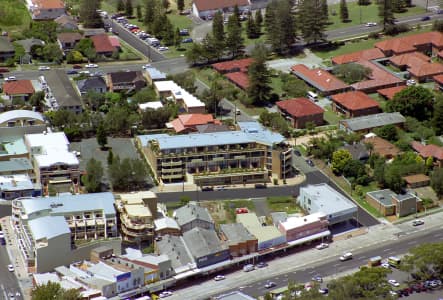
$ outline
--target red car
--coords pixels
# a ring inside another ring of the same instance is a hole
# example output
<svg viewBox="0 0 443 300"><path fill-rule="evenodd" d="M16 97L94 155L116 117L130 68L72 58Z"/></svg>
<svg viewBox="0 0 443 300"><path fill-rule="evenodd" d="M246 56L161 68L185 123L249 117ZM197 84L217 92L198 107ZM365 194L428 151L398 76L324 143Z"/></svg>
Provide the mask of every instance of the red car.
<svg viewBox="0 0 443 300"><path fill-rule="evenodd" d="M9 72L9 69L7 68L0 68L0 73L5 73Z"/></svg>
<svg viewBox="0 0 443 300"><path fill-rule="evenodd" d="M81 69L84 68L80 65L73 65L73 69Z"/></svg>

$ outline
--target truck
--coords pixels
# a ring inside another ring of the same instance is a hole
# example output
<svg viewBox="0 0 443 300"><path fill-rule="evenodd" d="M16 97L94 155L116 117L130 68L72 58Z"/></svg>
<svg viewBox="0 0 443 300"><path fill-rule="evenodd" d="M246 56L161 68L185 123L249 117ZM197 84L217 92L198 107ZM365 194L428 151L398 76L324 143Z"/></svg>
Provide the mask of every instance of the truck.
<svg viewBox="0 0 443 300"><path fill-rule="evenodd" d="M380 266L381 264L382 259L381 256L374 256L376 257L371 257L368 262L368 267L373 267Z"/></svg>

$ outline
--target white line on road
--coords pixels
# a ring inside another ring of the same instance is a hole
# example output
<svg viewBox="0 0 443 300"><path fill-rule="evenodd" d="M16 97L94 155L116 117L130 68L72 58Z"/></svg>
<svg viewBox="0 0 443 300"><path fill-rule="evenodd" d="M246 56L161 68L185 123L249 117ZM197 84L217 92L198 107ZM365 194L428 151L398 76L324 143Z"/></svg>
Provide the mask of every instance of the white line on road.
<svg viewBox="0 0 443 300"><path fill-rule="evenodd" d="M417 241L413 241L415 240L409 242L406 244L411 245L417 243Z"/></svg>
<svg viewBox="0 0 443 300"><path fill-rule="evenodd" d="M315 270L313 270L307 273L311 274L315 273Z"/></svg>
<svg viewBox="0 0 443 300"><path fill-rule="evenodd" d="M391 250L390 248L386 248L388 249L384 249L383 252L387 252Z"/></svg>

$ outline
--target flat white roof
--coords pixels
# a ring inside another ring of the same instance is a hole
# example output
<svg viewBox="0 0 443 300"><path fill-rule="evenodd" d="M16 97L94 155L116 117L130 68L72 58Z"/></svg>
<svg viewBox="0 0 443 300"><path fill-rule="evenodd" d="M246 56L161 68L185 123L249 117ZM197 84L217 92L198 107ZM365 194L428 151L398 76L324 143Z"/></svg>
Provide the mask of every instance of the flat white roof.
<svg viewBox="0 0 443 300"><path fill-rule="evenodd" d="M178 224L173 218L165 217L164 218L158 219L154 221L155 229L156 230L161 230L167 228L173 228L179 230L180 230L180 228Z"/></svg>
<svg viewBox="0 0 443 300"><path fill-rule="evenodd" d="M10 111L4 112L0 114L0 124L15 119L23 119L27 118L28 119L34 119L39 120L43 122L44 120L43 116L41 113L32 111L30 110L14 110Z"/></svg>
<svg viewBox="0 0 443 300"><path fill-rule="evenodd" d="M125 205L125 209L127 213L129 216L138 217L151 217L152 215L148 207L146 207L143 205Z"/></svg>
<svg viewBox="0 0 443 300"><path fill-rule="evenodd" d="M28 175L22 174L24 175L18 175L0 176L0 191L5 190L3 191L22 190L33 189L34 187L33 183Z"/></svg>
<svg viewBox="0 0 443 300"><path fill-rule="evenodd" d="M173 81L155 81L154 84L156 88L159 92L171 92L174 96L175 99L179 99L183 101L188 108L195 107L203 107L206 105L205 104L194 96L178 85Z"/></svg>
<svg viewBox="0 0 443 300"><path fill-rule="evenodd" d="M296 228L312 223L318 222L321 217L325 217L326 215L325 214L321 212L317 212L309 215L297 217L288 217L286 221L280 223L282 227L286 230L288 230Z"/></svg>

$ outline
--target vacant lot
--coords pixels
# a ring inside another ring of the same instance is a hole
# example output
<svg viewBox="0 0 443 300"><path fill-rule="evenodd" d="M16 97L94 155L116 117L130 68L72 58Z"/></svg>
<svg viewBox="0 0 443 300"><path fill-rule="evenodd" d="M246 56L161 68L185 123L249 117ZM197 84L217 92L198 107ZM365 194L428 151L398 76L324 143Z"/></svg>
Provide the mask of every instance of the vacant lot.
<svg viewBox="0 0 443 300"><path fill-rule="evenodd" d="M275 212L285 212L289 214L297 213L302 211L298 205L296 203L296 199L295 199L291 196L274 196L272 197L268 197L267 200L267 204L270 211Z"/></svg>

